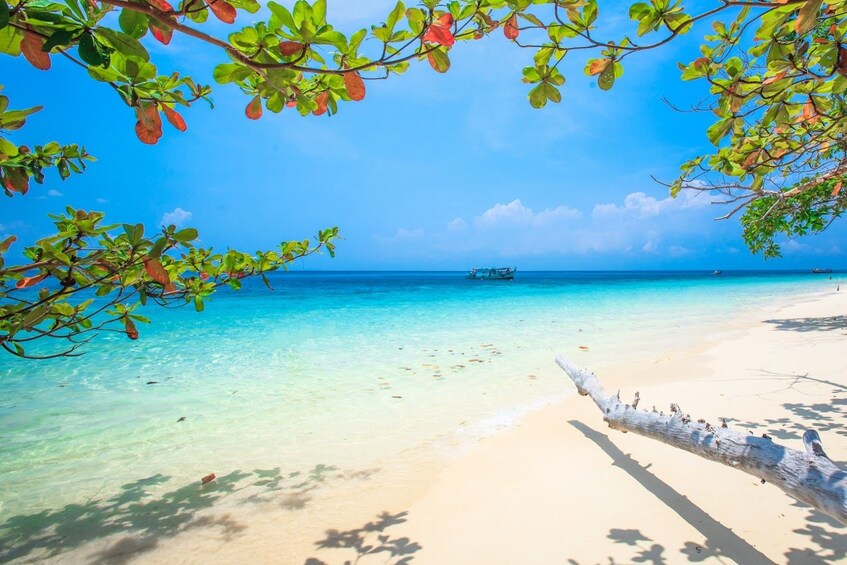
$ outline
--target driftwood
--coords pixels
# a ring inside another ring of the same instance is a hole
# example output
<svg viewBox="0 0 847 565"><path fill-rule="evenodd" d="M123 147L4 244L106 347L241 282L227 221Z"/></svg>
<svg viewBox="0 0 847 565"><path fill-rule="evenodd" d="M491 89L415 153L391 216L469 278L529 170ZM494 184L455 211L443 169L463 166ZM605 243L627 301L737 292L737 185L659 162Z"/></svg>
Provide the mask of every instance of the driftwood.
<svg viewBox="0 0 847 565"><path fill-rule="evenodd" d="M577 366L560 355L555 361L572 379L581 395L589 395L604 414L604 419L612 429L639 434L748 473L766 482L772 483L794 498L847 525L847 473L835 465L824 453L818 433L812 430L805 431L803 439L807 452L787 448L774 442L767 436L759 437L734 431L723 422L720 426L713 426L703 420L693 421L675 404L671 404L671 414L637 409L638 392L633 406L624 403L604 389L595 375Z"/></svg>

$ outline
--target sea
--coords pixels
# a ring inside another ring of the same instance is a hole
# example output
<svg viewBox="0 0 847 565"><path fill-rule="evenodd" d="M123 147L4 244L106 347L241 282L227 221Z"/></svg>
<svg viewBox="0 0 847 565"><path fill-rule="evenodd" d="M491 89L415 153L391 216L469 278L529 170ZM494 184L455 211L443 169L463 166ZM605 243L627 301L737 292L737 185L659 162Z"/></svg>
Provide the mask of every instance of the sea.
<svg viewBox="0 0 847 565"><path fill-rule="evenodd" d="M143 499L144 493L176 492L213 472L219 477L271 476L282 477L312 476L323 469L366 470L425 447L449 457L477 439L509 426L524 413L572 394L572 385L553 360L561 353L597 372L616 364L693 345L696 340L717 336L731 320L787 300L801 300L835 288L843 275L814 275L807 272L620 272L519 272L514 282L466 280L461 272L289 272L270 275L271 291L258 280L245 280L241 291L224 290L214 295L201 314L190 307L171 309L149 306L142 311L153 323L139 325L140 338L133 342L121 333L102 334L85 346L81 356L37 361L0 356L0 548L30 542L45 522L59 528L64 517L105 508L127 496Z"/></svg>

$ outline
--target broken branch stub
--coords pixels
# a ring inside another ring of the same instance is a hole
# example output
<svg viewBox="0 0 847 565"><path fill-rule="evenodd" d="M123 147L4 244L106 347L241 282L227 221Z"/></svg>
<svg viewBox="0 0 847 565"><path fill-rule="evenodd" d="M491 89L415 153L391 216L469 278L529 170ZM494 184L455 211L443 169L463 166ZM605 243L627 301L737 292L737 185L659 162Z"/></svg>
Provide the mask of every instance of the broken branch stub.
<svg viewBox="0 0 847 565"><path fill-rule="evenodd" d="M563 356L558 356L555 361L573 381L581 395L590 397L604 414L604 419L612 429L631 432L648 437L716 462L738 469L775 485L791 496L811 506L842 523L847 524L847 473L831 462L824 452L817 432L809 429L804 436L807 452L789 449L770 440L741 433L726 427L714 427L704 422L693 422L678 409L669 415L639 410L623 403L604 389L595 375L571 362Z"/></svg>

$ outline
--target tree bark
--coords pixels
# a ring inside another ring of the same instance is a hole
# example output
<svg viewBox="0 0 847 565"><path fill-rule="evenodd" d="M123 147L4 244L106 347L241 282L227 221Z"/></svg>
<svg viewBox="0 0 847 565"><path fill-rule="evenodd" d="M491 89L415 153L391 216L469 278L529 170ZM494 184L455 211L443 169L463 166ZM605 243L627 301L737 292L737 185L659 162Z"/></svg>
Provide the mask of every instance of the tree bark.
<svg viewBox="0 0 847 565"><path fill-rule="evenodd" d="M604 389L595 375L577 366L561 355L555 361L572 379L581 395L589 395L604 414L604 419L612 429L639 434L659 441L745 472L775 485L794 498L847 525L847 473L831 462L824 452L817 432L808 429L803 437L807 452L790 449L773 442L770 438L744 434L722 426L714 426L702 420L694 422L673 403L669 416L653 411L649 412L623 403Z"/></svg>

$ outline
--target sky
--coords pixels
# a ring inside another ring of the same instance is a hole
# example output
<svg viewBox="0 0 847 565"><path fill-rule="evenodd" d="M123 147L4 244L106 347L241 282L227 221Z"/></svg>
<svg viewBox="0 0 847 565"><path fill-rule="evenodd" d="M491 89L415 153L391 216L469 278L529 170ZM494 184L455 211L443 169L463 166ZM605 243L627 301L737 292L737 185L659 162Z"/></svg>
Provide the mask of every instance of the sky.
<svg viewBox="0 0 847 565"><path fill-rule="evenodd" d="M520 82L522 68L531 63L532 52L512 46L498 31L486 40L457 44L451 52L452 68L438 75L425 63L415 63L406 75L368 83L364 101L342 104L338 115L304 118L291 109L252 122L243 115L248 99L234 86L213 84L213 66L226 60L222 52L178 34L167 48L146 37L144 41L161 72L179 71L213 87L214 111L201 102L181 112L189 124L185 134L168 127L157 146L142 145L134 135L134 114L109 87L91 80L83 70L55 56L51 72L37 71L22 58L0 57L0 81L14 108L44 105L12 139L18 143L80 143L99 159L84 173L63 182L52 171L44 185L34 185L28 195L5 200L0 211L0 237L13 233L29 244L51 232L48 214L61 212L65 206L105 211L110 222L143 222L150 230L167 223L198 228L203 245L249 251L272 248L282 240L312 237L320 228L339 226L337 257L310 257L293 268L323 270L393 269L458 270L494 265L530 270L637 269L770 269L847 268L843 225L837 224L823 235L784 242L782 259L766 261L745 249L737 219L714 221L728 210L710 202L709 195L691 193L672 200L664 186L651 179L674 180L683 161L711 150L704 131L712 121L709 114L675 111L661 99L685 108L707 97L705 84L680 82L677 62L696 59L698 42L707 29L695 30L689 37L629 59L624 74L607 93L582 72L586 56L576 52L567 55L562 103L535 110L527 102L528 85ZM383 19L394 2L329 0L328 20L347 33ZM601 7L600 21L608 17L612 37L627 21L613 11L605 15ZM233 29L214 23L208 30L222 37ZM238 23L249 23L254 16L240 12Z"/></svg>

